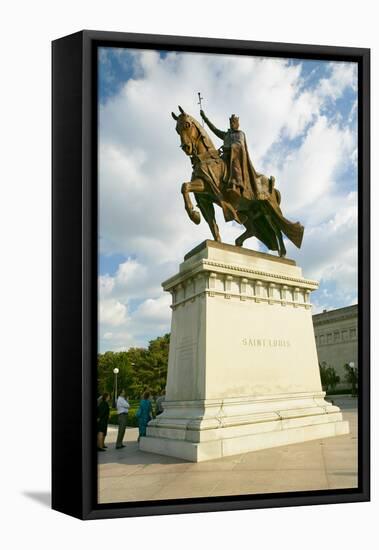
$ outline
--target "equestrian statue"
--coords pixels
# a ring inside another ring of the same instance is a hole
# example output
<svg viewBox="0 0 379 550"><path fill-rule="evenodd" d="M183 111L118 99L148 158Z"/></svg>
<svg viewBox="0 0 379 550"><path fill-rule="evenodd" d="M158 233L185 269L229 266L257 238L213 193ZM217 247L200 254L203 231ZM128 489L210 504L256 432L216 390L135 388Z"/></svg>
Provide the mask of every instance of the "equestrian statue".
<svg viewBox="0 0 379 550"><path fill-rule="evenodd" d="M200 211L208 224L215 240L221 242L220 232L215 219L214 203L222 208L225 221L235 221L247 228L235 241L236 246L242 246L245 240L254 236L263 243L269 250L278 251L279 256L286 256L286 250L283 239L283 234L300 249L305 228L299 222L293 223L284 217L280 208L281 196L279 190L275 186L275 179L256 172L250 158L244 132L239 129L239 118L233 114L230 118L230 128L225 131L216 128L201 109L201 117L215 135L224 142L221 148L216 149L207 133L200 123L179 106L180 115L172 114L176 122L176 130L180 137L182 150L190 157L193 171L191 181L183 183L181 190L184 198L185 208L192 222L199 224L201 220ZM191 191L194 195L199 210L195 210L190 195Z"/></svg>

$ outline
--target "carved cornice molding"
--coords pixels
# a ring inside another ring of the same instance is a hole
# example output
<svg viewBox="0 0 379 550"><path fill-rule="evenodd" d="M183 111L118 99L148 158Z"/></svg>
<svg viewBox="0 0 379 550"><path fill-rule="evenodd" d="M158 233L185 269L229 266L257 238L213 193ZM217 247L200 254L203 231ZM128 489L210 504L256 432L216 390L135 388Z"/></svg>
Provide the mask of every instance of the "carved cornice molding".
<svg viewBox="0 0 379 550"><path fill-rule="evenodd" d="M285 274L266 271L246 267L241 265L233 264L212 260L202 259L191 265L187 269L172 277L162 283L163 289L169 291L178 284L185 282L189 278L193 277L200 272L205 272L214 271L218 273L225 274L236 273L239 277L254 280L262 279L265 281L287 282L292 286L299 286L302 288L306 288L312 291L317 289L319 285L317 281L297 277L293 277Z"/></svg>

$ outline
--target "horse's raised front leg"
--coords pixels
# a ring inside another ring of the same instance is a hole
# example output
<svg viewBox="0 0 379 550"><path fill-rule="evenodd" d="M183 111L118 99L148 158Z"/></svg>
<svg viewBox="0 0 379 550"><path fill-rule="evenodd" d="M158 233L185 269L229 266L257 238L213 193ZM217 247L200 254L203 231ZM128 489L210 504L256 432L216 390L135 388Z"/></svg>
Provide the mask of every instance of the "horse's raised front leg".
<svg viewBox="0 0 379 550"><path fill-rule="evenodd" d="M186 182L182 184L181 191L183 195L186 210L192 222L196 224L200 224L201 218L200 213L196 210L195 210L190 197L189 193L192 192L200 192L198 193L204 192L204 183L199 179L191 182Z"/></svg>

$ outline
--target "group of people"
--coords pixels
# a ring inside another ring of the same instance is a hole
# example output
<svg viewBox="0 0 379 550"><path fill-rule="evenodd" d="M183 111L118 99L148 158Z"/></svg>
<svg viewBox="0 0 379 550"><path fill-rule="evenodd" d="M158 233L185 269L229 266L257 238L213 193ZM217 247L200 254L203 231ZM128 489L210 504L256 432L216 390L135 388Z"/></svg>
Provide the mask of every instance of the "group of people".
<svg viewBox="0 0 379 550"><path fill-rule="evenodd" d="M107 433L110 411L109 401L110 399L110 394L106 392L98 397L97 408L97 450L103 452L108 448L105 444L105 438ZM125 447L123 441L125 434L130 405L124 389L118 396L116 405L118 416L118 431L115 449L121 449ZM138 419L138 425L139 431L138 442L141 437L146 436L146 429L149 422L154 416L150 390L146 389L143 394L136 415ZM163 403L165 399L165 390L161 394L155 401L155 417L163 412Z"/></svg>

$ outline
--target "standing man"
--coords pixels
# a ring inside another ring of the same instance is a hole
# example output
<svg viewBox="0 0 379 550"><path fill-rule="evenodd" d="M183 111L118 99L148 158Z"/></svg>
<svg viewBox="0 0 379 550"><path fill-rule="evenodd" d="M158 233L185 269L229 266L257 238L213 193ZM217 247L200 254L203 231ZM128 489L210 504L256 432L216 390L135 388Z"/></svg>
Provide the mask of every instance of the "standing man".
<svg viewBox="0 0 379 550"><path fill-rule="evenodd" d="M125 398L125 390L122 390L117 400L118 424L118 432L116 444L116 449L120 449L125 447L123 440L126 428L127 422L127 417L130 406L128 402L127 398Z"/></svg>

